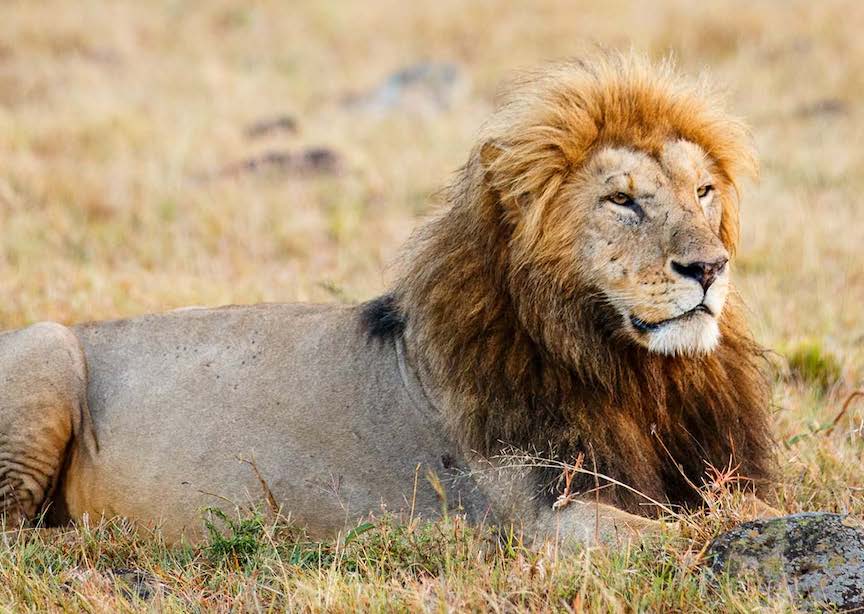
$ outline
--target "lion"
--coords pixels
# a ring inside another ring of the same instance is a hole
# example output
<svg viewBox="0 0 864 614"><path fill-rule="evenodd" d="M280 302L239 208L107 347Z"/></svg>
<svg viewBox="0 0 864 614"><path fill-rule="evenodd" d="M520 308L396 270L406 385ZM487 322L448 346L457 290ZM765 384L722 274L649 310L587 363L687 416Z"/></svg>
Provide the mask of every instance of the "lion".
<svg viewBox="0 0 864 614"><path fill-rule="evenodd" d="M355 305L268 304L194 309L72 326L44 322L0 335L0 485L7 523L42 518L50 524L119 515L162 530L168 540L197 539L202 533L202 508L244 506L266 497L313 535L332 535L370 514L431 518L459 512L472 522L517 527L534 540L557 535L576 544L655 532L669 511L699 506L708 467L736 467L758 496L771 483L773 446L768 427L769 388L762 367L762 351L749 334L729 278L738 235L739 182L757 171L748 128L726 112L709 90L680 77L668 63L657 64L633 55L602 54L589 60L558 63L518 79L483 128L477 144L445 194L442 212L413 235L394 283L377 298Z"/></svg>

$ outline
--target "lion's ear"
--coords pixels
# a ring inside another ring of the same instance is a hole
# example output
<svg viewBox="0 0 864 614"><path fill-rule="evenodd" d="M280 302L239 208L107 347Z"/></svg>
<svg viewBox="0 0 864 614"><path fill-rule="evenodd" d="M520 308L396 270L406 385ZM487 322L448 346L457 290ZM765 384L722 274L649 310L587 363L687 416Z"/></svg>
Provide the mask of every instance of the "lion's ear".
<svg viewBox="0 0 864 614"><path fill-rule="evenodd" d="M515 195L502 193L499 191L500 187L496 185L495 176L500 169L495 168L496 164L504 153L506 153L506 146L495 140L490 140L483 143L479 152L479 157L480 163L483 169L487 174L487 183L496 190L501 200L501 204L511 213L517 213L524 212L528 207L531 201L531 195L527 192L520 192Z"/></svg>
<svg viewBox="0 0 864 614"><path fill-rule="evenodd" d="M479 163L485 173L485 183L496 195L507 213L514 216L525 215L538 202L542 207L551 198L560 186L562 174L559 172L564 165L555 154L560 154L563 161L563 154L557 146L545 147L543 154L551 158L551 163L545 164L539 163L526 169L523 164L515 160L514 150L518 147L495 139L489 139L481 145L478 153ZM536 157L543 161L543 156Z"/></svg>
<svg viewBox="0 0 864 614"><path fill-rule="evenodd" d="M505 147L500 143L494 140L488 140L482 144L479 154L480 162L484 169L489 170L494 164L505 150Z"/></svg>

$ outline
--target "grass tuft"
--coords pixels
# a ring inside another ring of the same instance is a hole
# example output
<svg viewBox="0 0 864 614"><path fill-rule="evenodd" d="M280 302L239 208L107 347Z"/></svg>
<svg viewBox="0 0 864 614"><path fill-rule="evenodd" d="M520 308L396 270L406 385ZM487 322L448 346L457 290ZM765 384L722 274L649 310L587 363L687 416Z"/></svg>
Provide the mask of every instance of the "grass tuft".
<svg viewBox="0 0 864 614"><path fill-rule="evenodd" d="M266 527L263 513L256 511L245 517L240 517L236 520L231 518L222 510L218 508L209 508L206 512L205 527L208 534L207 544L204 551L210 561L216 565L223 565L228 563L246 568L254 568L270 545L265 540ZM223 528L217 527L217 522L222 524Z"/></svg>
<svg viewBox="0 0 864 614"><path fill-rule="evenodd" d="M816 341L807 341L795 346L785 354L788 362L790 376L796 381L807 386L813 387L823 392L827 391L832 386L840 379L842 372L840 363L836 357Z"/></svg>

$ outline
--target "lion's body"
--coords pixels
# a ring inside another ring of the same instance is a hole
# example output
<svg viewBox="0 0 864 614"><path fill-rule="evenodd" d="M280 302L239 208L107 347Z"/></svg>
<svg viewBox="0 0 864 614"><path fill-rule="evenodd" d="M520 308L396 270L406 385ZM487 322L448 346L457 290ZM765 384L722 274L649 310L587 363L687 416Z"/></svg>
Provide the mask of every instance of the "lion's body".
<svg viewBox="0 0 864 614"><path fill-rule="evenodd" d="M737 175L754 168L744 128L665 72L633 59L614 57L560 67L525 83L493 119L448 193L448 208L415 237L402 275L384 296L363 305L348 307L272 305L193 310L67 328L50 323L0 335L0 491L5 512L30 518L46 505L54 519L120 515L164 527L169 536L197 535L203 507L268 502L319 534L333 532L381 508L403 515L436 516L445 505L479 521L521 525L532 537L559 534L579 540L652 527L657 504L695 505L707 467L736 467L758 486L769 477L768 388L760 369L760 349L750 338L735 301L726 302L737 230ZM578 474L564 494L585 499L553 511L552 503L561 491L561 464L580 460L598 475ZM515 468L504 458L513 450L550 459L548 467Z"/></svg>
<svg viewBox="0 0 864 614"><path fill-rule="evenodd" d="M68 466L53 501L55 518L64 513L71 517L119 515L160 524L169 536L193 535L202 528L202 510L209 506L267 504L262 479L276 501L314 533L326 533L382 507L395 512L411 510L428 517L442 511L441 503L425 476L429 468L444 476L459 463L458 451L445 435L440 419L429 407L417 404L424 397L408 373L401 375L395 343L378 343L366 337L356 308L291 305L199 309L75 327L73 331L86 363L86 380L79 381L89 407L95 443L81 439L70 452ZM462 480L463 489L452 491L451 503L461 500L469 512L480 508L479 494Z"/></svg>

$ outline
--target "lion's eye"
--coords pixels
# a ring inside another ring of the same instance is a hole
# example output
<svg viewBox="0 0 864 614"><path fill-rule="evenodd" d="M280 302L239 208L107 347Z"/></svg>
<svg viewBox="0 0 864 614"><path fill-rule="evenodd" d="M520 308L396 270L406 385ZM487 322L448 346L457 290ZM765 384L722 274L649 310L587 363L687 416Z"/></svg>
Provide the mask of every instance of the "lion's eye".
<svg viewBox="0 0 864 614"><path fill-rule="evenodd" d="M628 209L635 213L639 220L644 219L645 213L641 206L628 194L623 192L618 192L606 197L605 200L619 207L623 207Z"/></svg>
<svg viewBox="0 0 864 614"><path fill-rule="evenodd" d="M699 199L705 198L709 194L714 190L713 185L707 184L702 186L697 189L697 195Z"/></svg>
<svg viewBox="0 0 864 614"><path fill-rule="evenodd" d="M632 203L632 198L627 194L623 192L618 192L608 197L608 199L615 204L622 206L627 206Z"/></svg>

